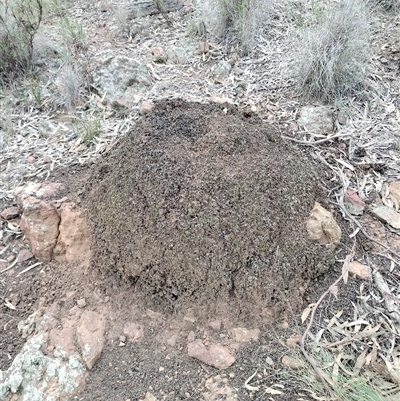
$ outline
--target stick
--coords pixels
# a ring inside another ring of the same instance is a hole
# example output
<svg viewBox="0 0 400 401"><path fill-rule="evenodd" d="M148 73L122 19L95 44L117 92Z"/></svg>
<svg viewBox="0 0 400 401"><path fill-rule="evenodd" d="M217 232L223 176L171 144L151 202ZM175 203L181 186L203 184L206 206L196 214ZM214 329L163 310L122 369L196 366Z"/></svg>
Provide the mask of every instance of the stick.
<svg viewBox="0 0 400 401"><path fill-rule="evenodd" d="M30 270L42 264L42 262L38 262L28 267L19 273L18 272L17 277Z"/></svg>
<svg viewBox="0 0 400 401"><path fill-rule="evenodd" d="M311 141L313 142L299 140L294 138L285 136L281 136L282 139L284 139L292 141L299 144L304 145L310 146L324 143L336 138L351 135L347 133L345 134L338 134L322 139L315 141Z"/></svg>

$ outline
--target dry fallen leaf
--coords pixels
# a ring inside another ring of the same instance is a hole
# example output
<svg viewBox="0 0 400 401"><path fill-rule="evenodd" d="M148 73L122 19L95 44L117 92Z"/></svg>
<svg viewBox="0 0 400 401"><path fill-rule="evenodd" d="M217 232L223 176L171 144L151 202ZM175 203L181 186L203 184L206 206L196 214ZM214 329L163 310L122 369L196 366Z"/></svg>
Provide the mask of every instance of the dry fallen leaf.
<svg viewBox="0 0 400 401"><path fill-rule="evenodd" d="M285 394L282 391L274 389L270 387L267 387L265 391L265 393L275 395Z"/></svg>
<svg viewBox="0 0 400 401"><path fill-rule="evenodd" d="M336 299L337 297L339 288L337 288L339 287L335 285L335 286L330 287L330 290L331 294L335 296Z"/></svg>
<svg viewBox="0 0 400 401"><path fill-rule="evenodd" d="M313 308L316 304L314 303L310 304L303 310L301 317L302 323L304 323L307 319Z"/></svg>
<svg viewBox="0 0 400 401"><path fill-rule="evenodd" d="M7 299L5 299L5 306L9 308L9 309L16 310L16 307Z"/></svg>
<svg viewBox="0 0 400 401"><path fill-rule="evenodd" d="M254 374L249 377L246 381L244 385L245 388L250 391L258 391L260 390L259 386L253 386L249 385L249 383L254 377L257 373L257 369Z"/></svg>

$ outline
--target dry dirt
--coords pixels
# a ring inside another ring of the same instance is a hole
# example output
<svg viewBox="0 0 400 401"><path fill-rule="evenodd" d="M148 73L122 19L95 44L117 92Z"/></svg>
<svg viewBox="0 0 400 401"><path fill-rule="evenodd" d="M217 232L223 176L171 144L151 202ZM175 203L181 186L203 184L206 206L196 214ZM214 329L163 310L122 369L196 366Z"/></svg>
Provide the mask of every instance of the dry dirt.
<svg viewBox="0 0 400 401"><path fill-rule="evenodd" d="M134 56L150 67L154 86L129 109L117 114L106 107L100 97L88 92L79 100L75 114L61 111L54 88L59 64L43 73L44 104L18 114L17 131L1 159L2 189L0 211L14 203L9 191L20 182L48 180L65 183L64 195L85 209L91 226L93 258L89 268L76 264L47 263L20 274L31 262L20 263L0 276L0 370L7 369L24 344L16 325L39 307L52 308L59 323L73 313L79 300L85 299L85 310L97 311L107 319L105 350L88 376L85 390L75 398L79 400L153 401L189 399L207 401L258 400L286 401L311 399L298 373L282 364L282 357L299 352L288 346L286 340L306 329L299 316L303 308L315 301L340 275L344 258L351 252L356 226L341 217L339 210L326 201L325 206L334 211L345 238L335 251L336 262L327 270L326 254L307 241L300 225L316 200L326 200L329 190L333 201L342 184L325 164L316 163L314 155L346 173L353 187L363 184L367 203L381 202L382 181L399 180L395 139L398 135L398 60L395 39L400 29L396 17L380 16L389 29L374 36L376 70L368 79L372 89L370 106L349 102L349 122L337 130L348 133L348 138L329 141L315 147L297 147L282 141L281 134L311 141L319 138L295 128L301 101L292 90L292 83L280 73L290 46L291 22L276 16L264 32L253 58L239 58L224 86L210 80L212 67L220 60L234 60L237 56L230 46L211 43L210 54L193 54L187 64L154 64L152 48L185 43L193 5L188 3L174 18L173 30L160 15L142 19L143 31L130 38L125 37L111 8L85 0L70 1L70 18L83 24L88 46L83 56L93 69L112 55ZM339 285L337 298L330 294L321 305L314 320L314 331L324 328L333 315L342 309L344 319L355 319L353 305L368 297L381 311L383 302L372 281L362 282L350 276L348 285ZM187 342L200 338L208 346L217 342L227 347L237 361L222 372L187 356ZM398 274L384 249L356 234L355 259L363 260L398 283ZM28 243L18 231L19 218L11 222L15 227L2 220L2 239L0 270ZM399 234L366 213L360 220L370 234L400 252ZM91 145L84 145L76 133L80 119L92 110L102 115L102 131ZM155 111L136 124L141 101L178 97L212 104L204 105L175 101L157 105ZM238 327L261 330L258 340L240 343L231 330ZM137 341L128 341L123 326L133 322L143 330ZM57 19L46 27L47 43L59 40ZM253 226L230 227L228 209ZM57 130L49 136L41 127L53 115ZM275 263L278 244L286 268L279 272ZM224 223L227 238L219 238L211 226ZM167 252L169 240L191 252ZM200 225L210 213L227 219L207 221L206 228ZM200 203L209 188L217 189L208 203ZM314 260L323 259L323 268L309 270ZM176 235L176 227L188 228L188 236ZM267 237L274 245L266 251L261 240ZM203 184L200 200L196 198L195 184ZM241 198L232 183L242 188L246 196ZM289 193L296 197L295 214L293 210ZM338 161L354 166L354 170L344 168ZM17 110L25 103L16 96ZM290 250L281 245L291 238ZM245 241L250 237L257 239L253 244ZM255 109L264 122L251 113ZM231 103L218 106L214 101ZM274 227L264 233L264 226ZM266 280L272 268L273 277ZM279 125L283 132L274 132Z"/></svg>
<svg viewBox="0 0 400 401"><path fill-rule="evenodd" d="M84 208L92 230L92 259L89 267L52 262L16 277L23 265L8 271L2 280L1 344L1 368L6 369L24 344L17 330L17 323L40 306L57 310L57 319L69 318L79 299L86 299L85 309L96 311L107 319L106 347L87 379L86 389L78 397L82 400L152 400L150 394L160 400L194 399L201 400L265 399L265 388L279 389L277 400L307 399L306 393L298 392L303 386L292 371L281 364L282 356L293 353L285 341L297 332L296 314L303 306L303 293L307 303L314 301L341 271L328 263L329 251L308 241L303 223L315 201L323 199L322 183L315 178L324 171L251 113L242 113L231 107L170 101L157 103L153 114L148 115L102 159L96 165L55 171L50 180L65 183L65 189L58 195L75 201ZM188 357L187 343L199 338L207 345L217 343L226 346L237 359L233 366L221 371ZM321 320L340 309L351 315L349 301L357 295L355 279L341 292L338 300L327 301ZM259 339L242 342L235 337L232 328L260 329ZM182 240L191 252L167 255L160 248L171 239L177 248ZM124 326L131 321L144 330L136 341L129 341L124 334ZM209 225L201 232L209 216L217 218L234 215L229 221L232 228ZM175 233L185 224L189 235L182 238ZM322 270L309 269L319 261L325 263ZM347 244L339 246L338 255L347 253ZM245 383L256 372L250 383L257 390L246 388ZM7 298L17 310L10 310L5 304ZM221 322L221 328L209 326L214 321ZM189 209L195 200L199 201L197 209ZM220 238L221 232L231 239ZM322 279L317 277L328 269ZM238 220L244 224L235 228Z"/></svg>

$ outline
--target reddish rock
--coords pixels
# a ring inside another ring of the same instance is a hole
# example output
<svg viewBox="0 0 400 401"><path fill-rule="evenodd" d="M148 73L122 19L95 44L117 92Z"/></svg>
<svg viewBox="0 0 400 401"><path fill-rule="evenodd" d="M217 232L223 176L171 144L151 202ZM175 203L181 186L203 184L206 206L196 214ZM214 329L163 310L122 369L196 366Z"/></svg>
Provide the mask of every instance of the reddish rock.
<svg viewBox="0 0 400 401"><path fill-rule="evenodd" d="M149 114L152 110L153 106L152 105L149 101L143 101L140 108L140 114L144 115L145 114Z"/></svg>
<svg viewBox="0 0 400 401"><path fill-rule="evenodd" d="M161 56L165 54L165 51L163 47L161 46L157 46L159 47L155 47L152 51L152 53L154 57Z"/></svg>
<svg viewBox="0 0 400 401"><path fill-rule="evenodd" d="M316 202L306 222L306 226L310 239L318 241L322 245L330 245L333 249L337 246L340 241L341 237L341 230L331 213L323 208L318 202Z"/></svg>
<svg viewBox="0 0 400 401"><path fill-rule="evenodd" d="M210 50L210 46L209 42L205 41L201 41L199 45L199 54L204 54L209 52Z"/></svg>
<svg viewBox="0 0 400 401"><path fill-rule="evenodd" d="M19 208L17 207L9 207L1 212L1 217L6 220L10 220L15 218L19 216Z"/></svg>
<svg viewBox="0 0 400 401"><path fill-rule="evenodd" d="M55 351L53 352L58 352L60 356L68 357L78 352L77 351L74 342L74 338L76 327L75 328L76 321L65 319L64 318L60 327L56 327L50 330L49 339L49 346Z"/></svg>
<svg viewBox="0 0 400 401"><path fill-rule="evenodd" d="M293 335L286 340L286 344L289 348L293 348L297 346L300 342L301 339L299 335Z"/></svg>
<svg viewBox="0 0 400 401"><path fill-rule="evenodd" d="M88 260L89 256L89 230L83 212L73 203L63 203L58 210L60 217L59 234L56 246L54 250L54 259L62 262L67 261L67 262Z"/></svg>
<svg viewBox="0 0 400 401"><path fill-rule="evenodd" d="M235 362L235 358L231 355L228 349L220 345L211 345L208 351L202 341L199 339L189 343L188 344L187 348L189 356L195 358L204 363L211 366L215 367L219 369L224 369L230 366Z"/></svg>
<svg viewBox="0 0 400 401"><path fill-rule="evenodd" d="M353 215L362 215L364 211L365 207L365 204L354 190L350 189L348 189L344 197L344 203L349 213Z"/></svg>
<svg viewBox="0 0 400 401"><path fill-rule="evenodd" d="M304 368L305 366L303 362L299 359L284 355L282 359L282 364L294 370L300 370Z"/></svg>
<svg viewBox="0 0 400 401"><path fill-rule="evenodd" d="M222 323L221 320L215 320L213 321L208 324L211 329L217 332L219 332L220 331L222 327Z"/></svg>
<svg viewBox="0 0 400 401"><path fill-rule="evenodd" d="M37 183L30 182L24 186L16 188L14 192L18 206L22 209L24 208L23 205L24 200L32 196L40 199L45 200L56 195L63 189L64 189L64 185L60 183L53 183L49 182Z"/></svg>
<svg viewBox="0 0 400 401"><path fill-rule="evenodd" d="M362 264L357 261L354 261L349 263L348 267L348 271L350 274L354 274L357 278L366 280L370 278L371 276L371 269L367 266Z"/></svg>
<svg viewBox="0 0 400 401"><path fill-rule="evenodd" d="M34 256L30 250L26 249L22 249L18 254L17 259L17 263L21 263L26 261L30 259Z"/></svg>
<svg viewBox="0 0 400 401"><path fill-rule="evenodd" d="M125 336L126 335L130 341L135 342L142 340L144 337L144 329L142 325L137 323L131 322L129 322L125 324L123 331Z"/></svg>
<svg viewBox="0 0 400 401"><path fill-rule="evenodd" d="M82 352L82 357L85 362L88 369L92 369L94 365L101 355L103 349L105 344L105 322L101 314L92 311L84 311L81 316L76 332L77 336L77 340Z"/></svg>
<svg viewBox="0 0 400 401"><path fill-rule="evenodd" d="M59 232L59 228L60 218L54 206L51 202L38 199L34 197L30 196L23 201L23 212L20 227L30 244L32 252L40 261L45 262L51 261L54 247L56 245Z"/></svg>
<svg viewBox="0 0 400 401"><path fill-rule="evenodd" d="M260 330L258 329L235 328L234 328L230 330L230 334L231 336L235 341L240 343L247 342L252 341L250 340L257 341L258 339L260 334Z"/></svg>

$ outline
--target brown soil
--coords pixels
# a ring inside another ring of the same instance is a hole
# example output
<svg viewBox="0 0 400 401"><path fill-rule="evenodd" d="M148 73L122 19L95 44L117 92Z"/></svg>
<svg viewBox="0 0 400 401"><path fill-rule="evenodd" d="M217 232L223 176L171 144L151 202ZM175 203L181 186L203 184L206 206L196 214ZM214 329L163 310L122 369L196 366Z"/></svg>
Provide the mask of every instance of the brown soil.
<svg viewBox="0 0 400 401"><path fill-rule="evenodd" d="M157 103L154 113L148 116L95 166L56 171L51 179L65 183L66 190L61 194L85 206L92 231L92 261L88 272L78 265L62 265L53 262L17 277L24 265L17 266L2 277L0 325L7 328L0 333L1 350L0 369L5 370L24 344L17 331L17 323L40 306L57 309L57 319L67 318L79 299L86 298L86 309L98 311L107 318L106 346L101 357L89 375L86 388L78 397L82 400L153 400L148 393L160 400L228 400L265 399L264 388L279 384L282 394L274 395L274 400L296 400L303 385L281 362L282 356L294 352L285 345L286 339L297 332L293 314L302 307L305 290L308 304L339 275L340 267L331 270L321 279L316 278L328 268L332 256L328 251L309 242L304 231L304 221L315 201L321 199L321 191L313 164L293 146L282 141L279 134L256 117L225 106L192 104L174 101ZM236 363L223 372L202 364L187 356L188 337L201 339L206 344L221 343L236 356ZM329 299L323 306L322 319L341 309L350 307L350 302L357 294L354 283L334 301ZM232 327L260 328L259 341L240 344L229 333ZM138 342L122 341L124 324L133 321L144 326L144 339ZM213 331L208 324L218 318L222 323L221 331ZM244 383L257 371L250 384L262 390L258 391L246 389ZM6 298L15 304L17 310L11 310L4 305ZM306 393L299 398L309 399Z"/></svg>
<svg viewBox="0 0 400 401"><path fill-rule="evenodd" d="M263 123L257 117L240 113L235 108L217 105L203 105L178 101L164 101L156 104L154 111L137 125L135 130L121 140L118 147L95 167L89 181L85 204L92 232L92 255L91 268L105 274L118 273L138 291L153 299L159 308L171 310L196 302L217 313L219 304L227 304L238 314L258 316L265 307L276 314L283 312L277 296L277 290L285 292L289 300L297 302L309 280L326 271L333 260L332 252L308 240L304 222L315 202L322 199L314 168L308 160L290 144L284 142L274 128Z"/></svg>

